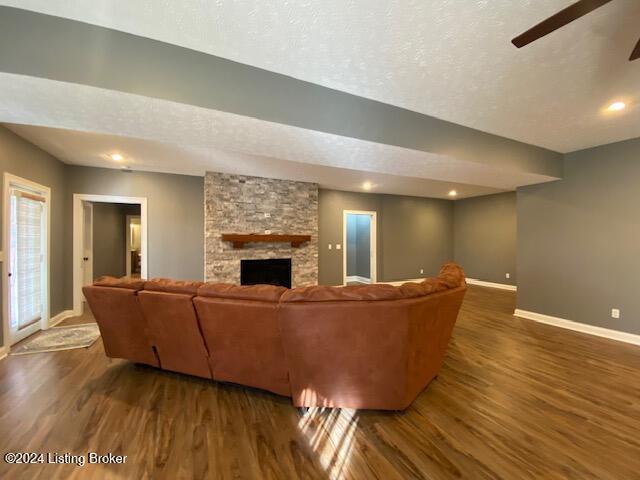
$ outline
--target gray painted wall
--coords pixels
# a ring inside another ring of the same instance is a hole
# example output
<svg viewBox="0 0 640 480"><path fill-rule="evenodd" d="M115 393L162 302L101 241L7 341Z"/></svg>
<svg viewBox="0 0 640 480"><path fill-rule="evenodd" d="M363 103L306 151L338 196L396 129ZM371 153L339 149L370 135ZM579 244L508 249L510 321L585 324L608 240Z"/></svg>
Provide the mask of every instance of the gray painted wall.
<svg viewBox="0 0 640 480"><path fill-rule="evenodd" d="M384 220L383 241L382 247L377 250L382 252L384 272L384 281L391 281L436 276L442 264L453 259L453 201L445 200L388 195L382 195L382 215ZM419 273L421 269L425 270L423 274Z"/></svg>
<svg viewBox="0 0 640 480"><path fill-rule="evenodd" d="M516 192L511 192L504 193L459 200L454 203L454 258L456 262L462 265L468 277L486 281L505 284L516 285L516 259L517 225ZM510 278L506 279L506 273L510 273Z"/></svg>
<svg viewBox="0 0 640 480"><path fill-rule="evenodd" d="M72 246L72 198L74 193L143 197L147 197L148 219L148 277L170 277L176 279L203 280L204 274L204 179L199 177L143 172L125 173L119 170L72 166L66 166L66 172L68 185L66 207L67 220L66 241L70 253ZM72 278L70 270L66 277L69 306L72 301Z"/></svg>
<svg viewBox="0 0 640 480"><path fill-rule="evenodd" d="M7 72L93 86L179 102L299 127L450 156L455 158L554 177L562 177L562 154L476 130L404 109L181 47L93 25L13 8L0 6L0 70Z"/></svg>
<svg viewBox="0 0 640 480"><path fill-rule="evenodd" d="M377 215L377 281L392 281L436 275L442 263L453 258L453 202L446 200L375 194L346 192L321 189L319 193L319 283L329 285L342 284L343 250L335 250L335 244L343 244L343 210L352 210L375 211ZM333 250L328 249L329 243L333 245ZM420 275L420 269L424 269L424 274Z"/></svg>
<svg viewBox="0 0 640 480"><path fill-rule="evenodd" d="M65 282L60 280L65 278L64 220L65 174L65 169L63 164L47 153L16 135L4 127L0 125L0 170L3 176L5 172L24 178L51 188L51 207L50 296L50 311L52 316L66 309L69 305L65 300ZM0 196L0 215L4 215L3 192ZM0 239L3 234L4 220L0 225ZM2 331L0 327L0 345L2 345ZM0 305L3 300L0 296Z"/></svg>
<svg viewBox="0 0 640 480"><path fill-rule="evenodd" d="M640 297L638 293L637 277L640 268L640 138L567 154L565 161L565 178L561 181L518 189L517 196L518 226L518 308L602 327L640 334ZM621 308L621 319L615 320L610 318L610 308Z"/></svg>
<svg viewBox="0 0 640 480"><path fill-rule="evenodd" d="M126 242L126 215L140 215L140 206L114 203L94 203L93 208L93 275L94 279L104 275L109 275L119 277L126 275L126 257L127 253Z"/></svg>

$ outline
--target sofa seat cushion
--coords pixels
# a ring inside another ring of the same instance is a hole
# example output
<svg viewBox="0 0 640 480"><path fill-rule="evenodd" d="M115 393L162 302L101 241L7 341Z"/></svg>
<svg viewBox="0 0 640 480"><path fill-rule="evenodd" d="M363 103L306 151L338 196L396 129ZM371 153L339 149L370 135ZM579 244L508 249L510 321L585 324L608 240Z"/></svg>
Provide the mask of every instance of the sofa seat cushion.
<svg viewBox="0 0 640 480"><path fill-rule="evenodd" d="M269 285L246 285L240 286L231 284L217 283L206 283L199 288L197 294L203 297L224 298L228 299L260 301L274 303L279 303L281 296L288 290L284 287Z"/></svg>
<svg viewBox="0 0 640 480"><path fill-rule="evenodd" d="M154 291L170 293L187 294L196 295L198 290L203 284L203 282L197 281L180 281L162 278L158 278L147 281L145 284L144 289L150 291Z"/></svg>
<svg viewBox="0 0 640 480"><path fill-rule="evenodd" d="M144 289L145 284L145 280L140 279L136 279L129 277L124 277L118 278L110 276L102 276L95 281L93 285L102 287L123 288L129 289L137 291Z"/></svg>

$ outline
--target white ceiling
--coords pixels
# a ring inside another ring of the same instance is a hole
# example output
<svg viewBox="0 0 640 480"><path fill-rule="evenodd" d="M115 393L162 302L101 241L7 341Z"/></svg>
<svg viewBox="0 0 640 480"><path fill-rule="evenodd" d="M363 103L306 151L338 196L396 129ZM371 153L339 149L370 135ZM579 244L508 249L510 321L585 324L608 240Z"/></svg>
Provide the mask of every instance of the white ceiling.
<svg viewBox="0 0 640 480"><path fill-rule="evenodd" d="M216 149L192 148L187 146L118 136L32 126L5 124L9 129L69 164L108 168L121 168L125 165L135 171L147 171L196 175L201 176L206 171L212 171L319 183L321 187L349 191L364 191L363 182L370 182L373 186L371 192L439 198L448 198L448 191L456 189L459 198L495 193L501 191L497 189L438 181L421 178L392 175L289 161L252 155L232 153ZM109 153L123 153L124 159L120 162L115 162L109 158Z"/></svg>
<svg viewBox="0 0 640 480"><path fill-rule="evenodd" d="M640 0L615 0L589 15L518 51L509 40L575 0L309 0L305 1L141 0L92 0L90 9L84 0L4 0L3 4L83 21L179 45L409 109L491 133L564 152L640 136L640 61L626 61L640 33L637 27L640 16ZM618 98L627 101L631 107L618 115L604 115L601 108Z"/></svg>
<svg viewBox="0 0 640 480"><path fill-rule="evenodd" d="M0 121L16 124L9 128L67 163L112 168L121 168L108 158L110 153L117 152L125 155L127 165L134 169L196 175L203 175L206 170L319 182L323 187L357 191L362 190L363 181L373 181L375 192L446 198L450 189L458 190L460 198L514 189L518 186L553 180L546 176L461 160L445 156L285 125L219 111L121 92L27 76L0 73Z"/></svg>

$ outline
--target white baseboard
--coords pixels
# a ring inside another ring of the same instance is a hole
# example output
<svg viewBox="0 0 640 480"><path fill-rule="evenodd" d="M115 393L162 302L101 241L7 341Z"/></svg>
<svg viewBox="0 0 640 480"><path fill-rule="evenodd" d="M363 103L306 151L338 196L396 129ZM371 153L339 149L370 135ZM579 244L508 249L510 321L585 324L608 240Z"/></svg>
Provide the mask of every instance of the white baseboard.
<svg viewBox="0 0 640 480"><path fill-rule="evenodd" d="M420 278L418 279L410 279L397 281L383 282L377 282L379 283L391 285L395 286L399 286L405 283L407 283L411 282L416 283L422 282L425 278Z"/></svg>
<svg viewBox="0 0 640 480"><path fill-rule="evenodd" d="M9 350L9 348L7 347L0 347L0 360L1 360L8 356Z"/></svg>
<svg viewBox="0 0 640 480"><path fill-rule="evenodd" d="M345 279L347 283L350 282L357 282L369 284L371 282L370 278L368 278L360 276L347 276L346 279Z"/></svg>
<svg viewBox="0 0 640 480"><path fill-rule="evenodd" d="M561 318L524 310L516 309L513 315L519 317L554 326L575 331L614 340L636 345L640 345L640 335L628 333L581 323Z"/></svg>
<svg viewBox="0 0 640 480"><path fill-rule="evenodd" d="M517 286L513 285L503 284L485 281L480 280L471 278L466 278L467 285L469 284L481 286L506 290L513 291L517 291Z"/></svg>
<svg viewBox="0 0 640 480"><path fill-rule="evenodd" d="M475 279L466 278L466 282L469 284L506 290L515 291L517 290L517 286L483 281ZM417 279L411 279L398 281L384 282L379 283L391 284L389 285L399 286L405 283L410 282L421 282L426 278L419 278Z"/></svg>
<svg viewBox="0 0 640 480"><path fill-rule="evenodd" d="M50 318L48 327L50 328L55 326L64 320L70 317L75 316L75 312L72 310L65 310Z"/></svg>

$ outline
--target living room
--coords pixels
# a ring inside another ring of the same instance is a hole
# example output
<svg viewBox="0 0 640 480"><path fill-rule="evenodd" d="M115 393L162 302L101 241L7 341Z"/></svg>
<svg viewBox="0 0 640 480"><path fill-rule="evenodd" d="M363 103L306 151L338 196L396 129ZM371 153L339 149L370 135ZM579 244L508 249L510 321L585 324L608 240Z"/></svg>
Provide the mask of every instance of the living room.
<svg viewBox="0 0 640 480"><path fill-rule="evenodd" d="M0 163L3 176L2 212L3 328L0 338L0 414L0 475L4 478L461 478L636 478L640 465L635 433L640 426L640 307L633 282L640 228L635 215L640 174L640 61L636 61L638 5L626 0L465 3L311 2L304 5L250 3L180 4L103 1L93 10L71 2L0 2ZM564 25L546 32L550 16Z"/></svg>

